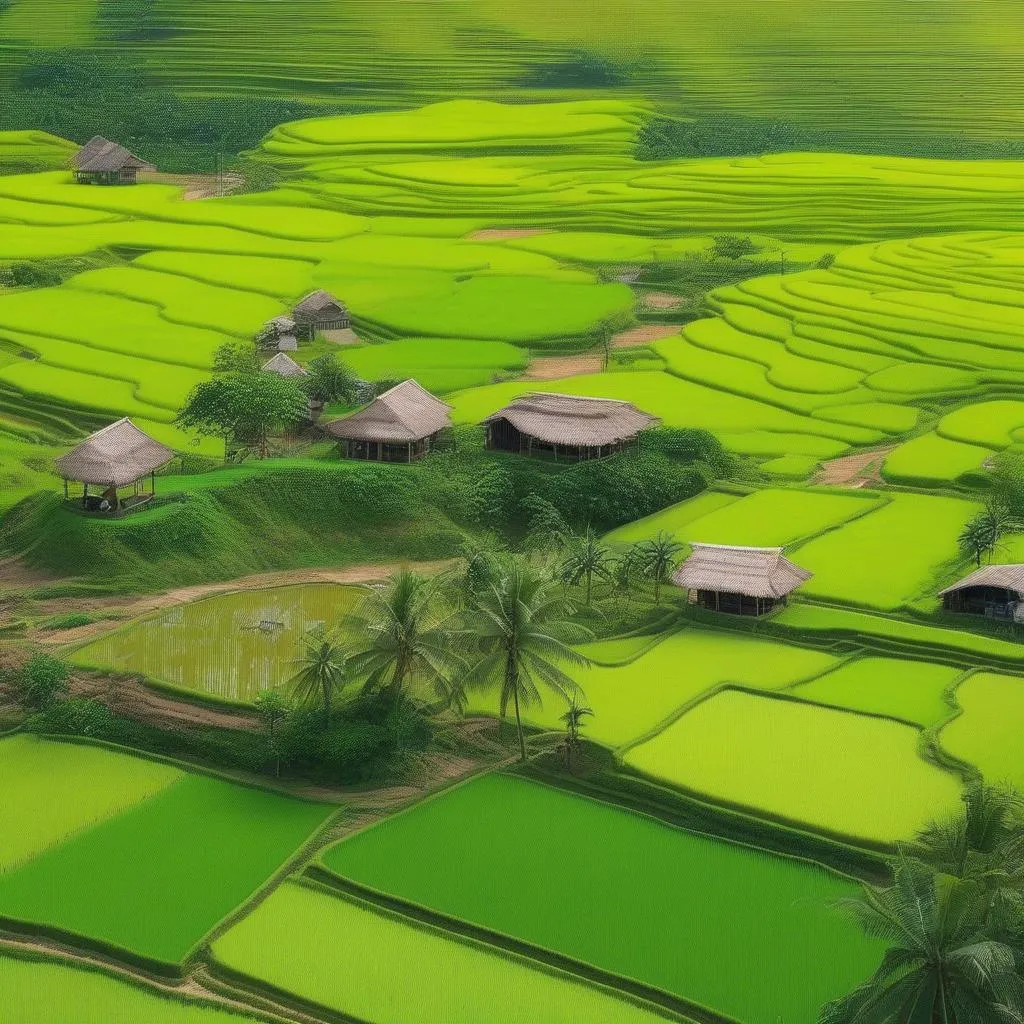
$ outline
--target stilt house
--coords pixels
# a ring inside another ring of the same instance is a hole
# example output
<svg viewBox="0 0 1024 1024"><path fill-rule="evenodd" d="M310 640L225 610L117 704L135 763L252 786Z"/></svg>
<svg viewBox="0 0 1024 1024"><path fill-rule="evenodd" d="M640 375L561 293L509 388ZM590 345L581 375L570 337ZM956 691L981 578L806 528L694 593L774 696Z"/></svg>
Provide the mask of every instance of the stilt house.
<svg viewBox="0 0 1024 1024"><path fill-rule="evenodd" d="M311 341L317 331L339 330L351 327L351 318L346 306L326 290L317 290L306 296L293 310L293 318L295 322L297 336L302 340Z"/></svg>
<svg viewBox="0 0 1024 1024"><path fill-rule="evenodd" d="M142 170L154 170L153 165L143 160L118 144L99 136L95 136L72 157L76 181L81 184L115 185L136 184L138 172Z"/></svg>
<svg viewBox="0 0 1024 1024"><path fill-rule="evenodd" d="M940 591L944 609L951 612L983 615L990 618L1009 619L1024 621L1024 564L1001 564L981 567L957 583Z"/></svg>

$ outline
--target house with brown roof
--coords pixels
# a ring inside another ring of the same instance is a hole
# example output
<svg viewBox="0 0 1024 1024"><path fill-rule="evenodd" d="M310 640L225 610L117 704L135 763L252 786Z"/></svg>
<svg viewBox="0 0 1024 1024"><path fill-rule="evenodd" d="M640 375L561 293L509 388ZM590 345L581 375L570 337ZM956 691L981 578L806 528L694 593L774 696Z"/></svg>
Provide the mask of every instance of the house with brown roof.
<svg viewBox="0 0 1024 1024"><path fill-rule="evenodd" d="M155 170L154 166L138 157L120 145L100 136L95 136L78 151L72 159L76 181L80 184L119 185L136 183L138 172L142 170Z"/></svg>
<svg viewBox="0 0 1024 1024"><path fill-rule="evenodd" d="M326 431L341 441L345 457L350 458L394 462L410 462L429 452L441 431L451 427L450 406L431 395L414 380L409 379L383 393L362 409L348 416L325 424Z"/></svg>
<svg viewBox="0 0 1024 1024"><path fill-rule="evenodd" d="M635 446L640 431L657 423L657 419L626 401L541 392L523 395L485 419L486 448L529 455L551 455L557 460L575 461L605 457Z"/></svg>
<svg viewBox="0 0 1024 1024"><path fill-rule="evenodd" d="M81 504L84 511L117 514L148 503L155 493L155 472L174 459L174 452L135 426L127 416L90 435L67 454L55 460L58 473L64 480L65 499L69 497L68 482L83 482ZM150 491L146 493L144 485L146 476L150 479ZM132 494L122 495L121 489L132 487ZM90 485L100 491L90 494Z"/></svg>
<svg viewBox="0 0 1024 1024"><path fill-rule="evenodd" d="M673 574L673 583L689 592L691 602L712 610L734 614L760 616L780 604L787 603L788 595L813 575L784 557L782 547L765 548L693 543L691 554Z"/></svg>
<svg viewBox="0 0 1024 1024"><path fill-rule="evenodd" d="M958 582L940 591L944 610L951 612L984 615L991 618L1013 619L1017 621L1024 621L1024 564L1000 564L981 567Z"/></svg>
<svg viewBox="0 0 1024 1024"><path fill-rule="evenodd" d="M301 340L312 340L317 331L338 330L351 328L351 318L346 306L330 293L322 289L313 292L303 298L293 309L292 316L295 322L297 337Z"/></svg>

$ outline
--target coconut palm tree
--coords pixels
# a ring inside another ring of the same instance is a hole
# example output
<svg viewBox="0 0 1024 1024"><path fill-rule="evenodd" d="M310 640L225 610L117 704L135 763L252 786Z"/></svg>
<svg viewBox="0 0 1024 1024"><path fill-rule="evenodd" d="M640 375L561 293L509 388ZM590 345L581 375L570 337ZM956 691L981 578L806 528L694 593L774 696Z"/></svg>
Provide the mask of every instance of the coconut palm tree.
<svg viewBox="0 0 1024 1024"><path fill-rule="evenodd" d="M653 580L655 604L660 604L660 589L662 584L668 580L670 574L676 563L684 545L674 539L673 535L660 530L653 539L635 544L633 550L636 562L646 576Z"/></svg>
<svg viewBox="0 0 1024 1024"><path fill-rule="evenodd" d="M600 544L592 531L589 527L584 537L573 539L566 554L559 565L562 581L571 586L577 586L584 580L586 585L585 605L589 608L592 598L593 577L606 580L610 578L612 561L610 549L606 546Z"/></svg>
<svg viewBox="0 0 1024 1024"><path fill-rule="evenodd" d="M583 718L594 715L593 709L578 702L578 694L574 694L567 709L560 717L565 724L566 728L565 755L565 765L567 770L571 769L572 752L578 747L580 730Z"/></svg>
<svg viewBox="0 0 1024 1024"><path fill-rule="evenodd" d="M467 685L482 687L497 685L499 689L499 713L503 719L510 703L514 706L521 759L527 760L521 713L522 707L541 700L541 687L545 687L569 702L579 693L577 684L561 667L562 663L580 668L589 665L589 659L568 645L592 639L590 630L566 619L572 609L555 591L557 582L542 568L531 565L520 557L511 557L501 567L500 577L478 601L474 618L475 631L482 649L482 656L467 675Z"/></svg>
<svg viewBox="0 0 1024 1024"><path fill-rule="evenodd" d="M624 599L627 610L632 597L638 568L635 550L631 548L612 560L609 574L610 592L615 601L617 612L620 599Z"/></svg>
<svg viewBox="0 0 1024 1024"><path fill-rule="evenodd" d="M1021 1019L1024 1008L1024 982L1016 975L1016 950L1008 944L990 939L984 928L984 902L977 883L935 874L925 865L904 857L897 866L893 885L886 888L865 887L862 898L844 901L866 933L891 943L874 975L846 997L826 1005L819 1018L820 1024L994 1024Z"/></svg>
<svg viewBox="0 0 1024 1024"><path fill-rule="evenodd" d="M461 703L460 678L467 664L456 649L460 631L455 628L453 615L442 595L443 579L430 580L406 569L393 574L384 587L368 586L362 601L348 621L357 646L351 660L354 673L365 679L364 691L387 690L395 702L401 697L409 683L415 680L428 684L442 701Z"/></svg>
<svg viewBox="0 0 1024 1024"><path fill-rule="evenodd" d="M320 704L323 714L325 727L329 726L331 709L337 697L351 678L350 667L350 653L338 637L319 626L307 632L303 637L300 657L294 662L300 667L288 682L296 702L312 705Z"/></svg>
<svg viewBox="0 0 1024 1024"><path fill-rule="evenodd" d="M974 557L980 567L982 555L987 554L990 562L1004 535L1021 530L1021 524L1016 520L1007 506L1003 502L990 500L986 504L983 510L968 522L959 536L958 541L961 551Z"/></svg>

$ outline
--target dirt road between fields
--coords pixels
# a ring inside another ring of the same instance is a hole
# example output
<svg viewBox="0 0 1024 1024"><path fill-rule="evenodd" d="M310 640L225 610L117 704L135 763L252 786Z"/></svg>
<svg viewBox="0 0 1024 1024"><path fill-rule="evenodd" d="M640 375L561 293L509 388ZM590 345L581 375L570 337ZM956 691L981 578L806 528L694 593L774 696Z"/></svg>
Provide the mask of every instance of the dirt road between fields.
<svg viewBox="0 0 1024 1024"><path fill-rule="evenodd" d="M882 483L880 471L886 457L896 446L889 446L884 448L853 454L824 462L811 482L815 484L840 487L857 488L876 485Z"/></svg>

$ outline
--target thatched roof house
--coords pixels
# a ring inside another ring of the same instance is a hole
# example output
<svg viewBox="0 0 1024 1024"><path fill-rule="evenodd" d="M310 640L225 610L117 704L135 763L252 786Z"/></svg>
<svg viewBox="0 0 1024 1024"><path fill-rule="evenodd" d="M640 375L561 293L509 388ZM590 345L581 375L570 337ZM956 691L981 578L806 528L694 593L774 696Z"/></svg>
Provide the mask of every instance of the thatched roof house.
<svg viewBox="0 0 1024 1024"><path fill-rule="evenodd" d="M692 553L673 575L673 583L691 592L691 600L704 607L736 614L759 615L784 602L790 593L813 575L784 557L782 547L765 548L693 543Z"/></svg>
<svg viewBox="0 0 1024 1024"><path fill-rule="evenodd" d="M321 289L306 295L292 310L298 336L304 340L311 340L316 331L348 329L351 325L351 318L346 306L330 293Z"/></svg>
<svg viewBox="0 0 1024 1024"><path fill-rule="evenodd" d="M174 459L174 452L145 433L125 417L93 433L66 455L55 460L58 472L65 482L65 494L67 498L69 481L81 482L84 486L82 497L83 507L91 511L116 512L127 506L140 504L150 499L155 491L155 472ZM130 485L134 487L133 495L126 499L120 498L116 490ZM148 475L151 481L151 490L148 495L140 491L139 485ZM103 488L100 496L89 494L90 485Z"/></svg>
<svg viewBox="0 0 1024 1024"><path fill-rule="evenodd" d="M431 395L412 379L402 382L376 398L368 405L352 415L327 424L325 429L333 436L342 440L346 457L384 461L411 461L428 452L440 431L451 427L450 406Z"/></svg>
<svg viewBox="0 0 1024 1024"><path fill-rule="evenodd" d="M284 352L279 352L264 364L261 369L288 378L301 378L309 375L309 371L297 363Z"/></svg>
<svg viewBox="0 0 1024 1024"><path fill-rule="evenodd" d="M295 321L289 317L281 315L266 322L256 338L257 345L261 348L281 352L298 350Z"/></svg>
<svg viewBox="0 0 1024 1024"><path fill-rule="evenodd" d="M139 170L154 170L153 165L141 159L120 145L100 136L95 136L78 151L72 159L77 182L81 184L135 184Z"/></svg>
<svg viewBox="0 0 1024 1024"><path fill-rule="evenodd" d="M634 444L640 431L657 423L657 419L626 401L551 393L536 392L521 396L482 421L487 430L487 448L530 454L548 453L574 460L601 457L612 454Z"/></svg>
<svg viewBox="0 0 1024 1024"><path fill-rule="evenodd" d="M947 611L984 615L997 618L1024 618L1024 564L1001 564L984 566L953 585L942 590L939 594ZM1022 612L1016 612L1019 605Z"/></svg>

